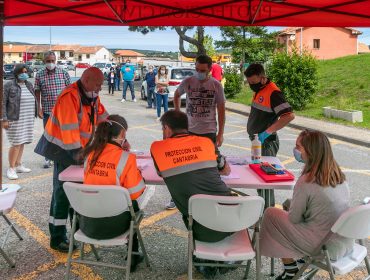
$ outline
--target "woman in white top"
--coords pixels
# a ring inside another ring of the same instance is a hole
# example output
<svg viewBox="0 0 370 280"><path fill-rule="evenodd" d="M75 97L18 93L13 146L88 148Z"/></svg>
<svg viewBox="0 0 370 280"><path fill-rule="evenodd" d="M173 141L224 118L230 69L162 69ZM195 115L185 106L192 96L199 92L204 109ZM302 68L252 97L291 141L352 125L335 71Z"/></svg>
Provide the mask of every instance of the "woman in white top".
<svg viewBox="0 0 370 280"><path fill-rule="evenodd" d="M328 138L322 132L305 130L301 132L296 141L296 146L293 151L296 160L305 164L301 175L294 188L293 197L288 211L275 208L268 208L264 215L261 230L261 255L270 257L281 258L284 265L284 273L275 279L292 279L298 271L296 260L306 255L311 255L328 233L333 225L339 217L350 205L349 189L343 173L334 158ZM353 247L354 240L334 235L327 244L331 259L335 260L350 253Z"/></svg>
<svg viewBox="0 0 370 280"><path fill-rule="evenodd" d="M37 106L35 96L34 89L31 83L26 80L29 78L27 71L26 65L22 64L17 64L13 70L14 76L14 80L9 82L4 85L3 112L3 119L2 126L6 131L7 137L11 146L9 150L9 167L7 171L7 178L13 180L18 178L17 173L26 173L31 172L31 169L25 167L22 163L22 157L24 148L24 144L28 144L33 141L34 129L34 121L37 114Z"/></svg>
<svg viewBox="0 0 370 280"><path fill-rule="evenodd" d="M161 65L158 70L158 72L155 78L156 87L155 92L156 90L157 113L157 120L159 120L161 115L161 111L162 103L163 101L164 112L168 112L168 84L169 80L167 67L163 65Z"/></svg>

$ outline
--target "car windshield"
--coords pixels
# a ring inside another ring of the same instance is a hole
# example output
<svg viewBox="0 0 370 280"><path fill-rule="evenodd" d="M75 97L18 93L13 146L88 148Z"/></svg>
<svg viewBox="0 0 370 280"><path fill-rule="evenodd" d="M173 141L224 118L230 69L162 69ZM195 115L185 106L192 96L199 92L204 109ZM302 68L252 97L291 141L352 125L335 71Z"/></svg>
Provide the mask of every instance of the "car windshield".
<svg viewBox="0 0 370 280"><path fill-rule="evenodd" d="M4 65L4 70L7 71L13 70L14 66L15 65L11 65L7 64L9 65Z"/></svg>
<svg viewBox="0 0 370 280"><path fill-rule="evenodd" d="M105 67L105 63L96 63L92 66L99 68L104 68Z"/></svg>
<svg viewBox="0 0 370 280"><path fill-rule="evenodd" d="M195 69L190 69L190 68L188 69L173 69L171 73L171 79L179 79L181 80L187 77L192 76L196 73Z"/></svg>

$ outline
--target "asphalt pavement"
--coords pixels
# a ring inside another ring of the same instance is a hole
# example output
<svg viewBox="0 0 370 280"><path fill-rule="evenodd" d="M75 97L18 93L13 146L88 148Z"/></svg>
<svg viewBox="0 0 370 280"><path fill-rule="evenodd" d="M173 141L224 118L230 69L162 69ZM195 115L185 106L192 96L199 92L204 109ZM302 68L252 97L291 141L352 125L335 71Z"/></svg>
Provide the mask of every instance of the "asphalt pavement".
<svg viewBox="0 0 370 280"><path fill-rule="evenodd" d="M49 208L52 189L52 169L42 169L43 158L35 154L33 150L43 131L41 119L37 119L35 125L35 135L33 143L26 145L23 160L25 166L32 168L32 172L28 174L21 174L18 180L10 182L6 177L6 169L8 165L7 153L9 148L9 144L5 133L2 157L3 165L2 175L4 183L16 183L23 187L18 194L16 206L9 216L20 231L25 240L19 241L12 235L5 249L16 262L16 268L9 268L0 256L0 279L64 279L66 255L56 252L49 248L48 226ZM142 225L142 232L151 263L151 270L146 268L144 264L139 265L137 271L131 275L131 279L158 279L162 280L187 279L187 233L180 216L176 210L166 211L165 204L171 199L165 186L159 186L155 188L155 193L145 210L146 215ZM146 109L146 102L139 99L140 82L135 83L137 103L129 101L121 103L121 92L116 92L113 96L107 94L106 86L101 93L101 98L109 113L121 114L127 119L129 126L127 137L134 150L148 151L151 143L162 138L161 126L156 120L156 112L152 109ZM351 205L359 205L365 196L370 196L370 148L335 139L331 139L335 157L345 173L351 190ZM250 142L246 132L247 117L233 112L228 112L226 118L225 139L220 151L227 156L248 156L250 152ZM299 130L290 127L282 129L279 133L281 146L278 156L285 166L297 176L301 173L302 164L295 162L293 155L293 149ZM84 265L75 265L72 270L72 279L122 279L122 271L106 268L100 268ZM215 279L242 279L243 269L238 269L225 275L218 275ZM276 191L276 202L281 205L284 200L292 196L292 191ZM106 253L102 255L104 260L118 263L123 260L121 254ZM336 279L362 279L365 269L363 265L349 276ZM263 279L275 279L269 276L268 258L263 258ZM314 279L328 279L327 274L322 272ZM4 221L0 221L0 237L4 232ZM280 262L276 263L276 273L280 273L282 269ZM255 279L253 263L249 279ZM202 279L201 275L194 273L194 279ZM247 190L249 194L257 194L252 190Z"/></svg>

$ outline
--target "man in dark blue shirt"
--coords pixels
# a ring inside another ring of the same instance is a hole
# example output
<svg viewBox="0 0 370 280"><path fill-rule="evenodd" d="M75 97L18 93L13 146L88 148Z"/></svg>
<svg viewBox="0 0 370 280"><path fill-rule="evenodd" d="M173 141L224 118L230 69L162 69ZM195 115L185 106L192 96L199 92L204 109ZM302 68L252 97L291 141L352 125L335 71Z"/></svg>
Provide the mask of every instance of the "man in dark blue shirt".
<svg viewBox="0 0 370 280"><path fill-rule="evenodd" d="M153 108L156 109L156 102L155 85L156 87L155 80L156 73L154 70L152 65L150 65L148 69L149 69L148 73L146 73L145 78L147 85L147 98L148 106L146 107L147 109L152 108L152 104L153 104Z"/></svg>
<svg viewBox="0 0 370 280"><path fill-rule="evenodd" d="M120 76L121 68L118 64L115 69L116 73L115 86L115 90L120 90Z"/></svg>

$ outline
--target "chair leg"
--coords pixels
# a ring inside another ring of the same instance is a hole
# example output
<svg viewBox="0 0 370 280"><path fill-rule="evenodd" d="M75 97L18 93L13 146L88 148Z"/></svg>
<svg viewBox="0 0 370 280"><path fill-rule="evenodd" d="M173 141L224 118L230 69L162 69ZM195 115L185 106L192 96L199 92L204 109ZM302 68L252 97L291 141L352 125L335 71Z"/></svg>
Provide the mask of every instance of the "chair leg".
<svg viewBox="0 0 370 280"><path fill-rule="evenodd" d="M248 279L249 269L250 271L251 260L249 260L248 259L247 264L244 276L243 280L244 279Z"/></svg>
<svg viewBox="0 0 370 280"><path fill-rule="evenodd" d="M14 226L12 222L4 215L2 215L5 220L11 228L15 234L16 234L19 239L19 240L23 240L23 238Z"/></svg>
<svg viewBox="0 0 370 280"><path fill-rule="evenodd" d="M255 247L256 255L256 280L260 280L261 278L261 259L259 241L259 228L258 231L256 233L256 249Z"/></svg>
<svg viewBox="0 0 370 280"><path fill-rule="evenodd" d="M70 278L71 263L72 257L73 248L74 240L74 234L76 229L77 217L76 213L74 213L73 218L72 224L72 228L70 233L69 244L69 248L67 260L67 272L65 278L67 280L71 279Z"/></svg>
<svg viewBox="0 0 370 280"><path fill-rule="evenodd" d="M134 223L132 220L130 223L129 244L128 242L128 252L126 266L126 280L128 280L129 279L130 271L132 256L133 239L134 231Z"/></svg>
<svg viewBox="0 0 370 280"><path fill-rule="evenodd" d="M97 250L93 244L90 244L91 249L97 261L101 260L100 259L100 255L99 257L98 252Z"/></svg>
<svg viewBox="0 0 370 280"><path fill-rule="evenodd" d="M327 266L327 267L329 274L331 280L335 280L333 269L330 261L330 257L328 251L326 247L324 247L323 250L325 255L325 259Z"/></svg>
<svg viewBox="0 0 370 280"><path fill-rule="evenodd" d="M370 264L369 259L366 255L365 259L364 259L368 274L369 276L370 274ZM364 241L365 240L359 240L359 244L363 246L365 246Z"/></svg>
<svg viewBox="0 0 370 280"><path fill-rule="evenodd" d="M0 253L4 258L10 266L12 268L16 267L15 266L15 263L11 260L2 248L0 248Z"/></svg>
<svg viewBox="0 0 370 280"><path fill-rule="evenodd" d="M193 254L192 241L193 243L192 237L192 233L193 232L189 231L188 238L188 280L192 280L192 276L193 262Z"/></svg>
<svg viewBox="0 0 370 280"><path fill-rule="evenodd" d="M83 242L81 242L80 251L80 259L83 260L85 256L84 249L85 245L84 247L85 243Z"/></svg>
<svg viewBox="0 0 370 280"><path fill-rule="evenodd" d="M274 258L271 258L270 271L270 275L271 277L275 275L274 272L275 261Z"/></svg>
<svg viewBox="0 0 370 280"><path fill-rule="evenodd" d="M143 253L147 268L148 267L150 267L149 258L145 248L141 234L139 229L138 226L136 232L139 243Z"/></svg>

